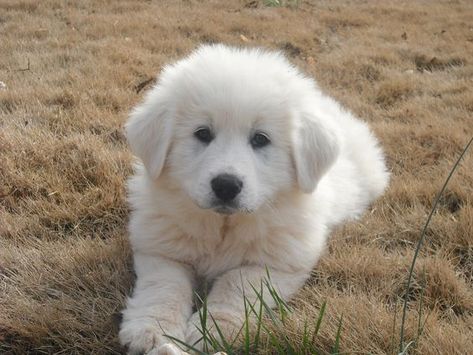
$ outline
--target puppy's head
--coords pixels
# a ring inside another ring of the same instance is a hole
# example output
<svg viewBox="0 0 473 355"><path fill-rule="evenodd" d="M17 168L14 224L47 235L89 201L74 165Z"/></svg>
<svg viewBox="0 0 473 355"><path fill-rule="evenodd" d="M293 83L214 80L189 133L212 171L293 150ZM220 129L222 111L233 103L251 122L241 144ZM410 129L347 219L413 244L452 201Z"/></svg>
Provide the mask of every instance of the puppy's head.
<svg viewBox="0 0 473 355"><path fill-rule="evenodd" d="M263 205L271 203L280 193L295 189L310 193L316 188L317 183L336 158L338 151L338 140L336 131L327 120L317 115L316 110L318 92L313 81L304 77L278 53L268 52L255 49L238 49L219 45L202 47L189 57L164 69L157 84L147 95L143 103L134 110L126 126L127 136L134 153L141 158L150 176L155 180L165 173L197 206L224 214L255 211Z"/></svg>

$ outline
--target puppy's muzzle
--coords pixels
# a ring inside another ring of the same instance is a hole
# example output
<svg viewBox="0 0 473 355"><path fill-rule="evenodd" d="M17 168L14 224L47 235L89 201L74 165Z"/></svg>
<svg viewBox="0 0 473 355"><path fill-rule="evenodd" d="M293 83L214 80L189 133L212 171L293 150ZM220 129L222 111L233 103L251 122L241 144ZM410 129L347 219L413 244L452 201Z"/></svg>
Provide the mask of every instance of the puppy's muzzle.
<svg viewBox="0 0 473 355"><path fill-rule="evenodd" d="M215 195L221 202L226 203L232 202L235 198L241 191L243 187L243 182L239 178L234 175L228 174L220 174L211 180L211 186L213 191Z"/></svg>

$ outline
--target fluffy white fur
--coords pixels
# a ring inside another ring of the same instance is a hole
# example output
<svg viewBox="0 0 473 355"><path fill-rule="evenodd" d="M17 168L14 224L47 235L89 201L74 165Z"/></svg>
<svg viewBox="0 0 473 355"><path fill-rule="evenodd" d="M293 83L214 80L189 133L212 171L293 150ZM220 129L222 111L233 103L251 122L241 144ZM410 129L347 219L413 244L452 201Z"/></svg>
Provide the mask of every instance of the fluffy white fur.
<svg viewBox="0 0 473 355"><path fill-rule="evenodd" d="M202 336L196 328L199 323L198 313L193 313L193 293L199 279L204 278L213 283L207 300L209 311L229 337L240 328L244 317L243 287L247 297L256 299L249 284L259 285L268 268L273 283L285 299L289 299L303 284L323 251L328 232L333 225L358 216L386 188L388 177L382 152L367 125L354 117L336 102L322 93L313 80L304 76L279 53L255 49L240 49L219 45L201 47L188 57L164 69L158 82L132 114L126 126L127 136L134 153L142 160L129 182L129 200L133 209L129 227L137 278L133 295L128 299L119 336L132 354L143 352L166 354L182 353L163 334L171 335L192 344ZM243 187L234 205L220 215L209 181L222 172L241 178ZM194 137L194 131L203 126L211 128L215 139L206 145ZM255 132L264 132L272 142L265 147L255 148L249 143ZM271 297L265 300L273 304Z"/></svg>

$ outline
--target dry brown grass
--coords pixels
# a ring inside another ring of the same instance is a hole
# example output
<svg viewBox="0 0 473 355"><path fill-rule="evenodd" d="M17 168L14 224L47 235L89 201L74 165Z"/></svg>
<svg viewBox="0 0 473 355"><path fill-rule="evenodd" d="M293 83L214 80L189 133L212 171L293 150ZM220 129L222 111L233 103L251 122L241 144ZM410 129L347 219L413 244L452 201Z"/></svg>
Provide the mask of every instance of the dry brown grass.
<svg viewBox="0 0 473 355"><path fill-rule="evenodd" d="M403 2L303 1L295 8L267 8L259 1L53 1L0 0L0 78L8 87L0 91L0 353L121 353L116 337L117 315L133 282L125 228L127 217L124 182L130 171L130 157L121 129L127 114L162 65L184 55L203 42L221 42L240 45L262 45L283 50L308 73L317 77L322 87L371 124L384 145L393 177L389 190L361 220L336 230L330 242L329 250L293 304L296 309L287 330L292 337L300 338L304 318L316 318L322 301L327 300L327 311L317 343L327 352L331 349L339 318L343 314L341 350L347 352L396 353L398 344L401 304L414 245L435 196L458 154L473 132L473 4L469 1L407 1ZM418 310L426 326L416 351L422 354L468 354L473 348L473 154L469 154L456 174L428 230L426 241L415 269L413 291L410 295L407 340L416 339Z"/></svg>

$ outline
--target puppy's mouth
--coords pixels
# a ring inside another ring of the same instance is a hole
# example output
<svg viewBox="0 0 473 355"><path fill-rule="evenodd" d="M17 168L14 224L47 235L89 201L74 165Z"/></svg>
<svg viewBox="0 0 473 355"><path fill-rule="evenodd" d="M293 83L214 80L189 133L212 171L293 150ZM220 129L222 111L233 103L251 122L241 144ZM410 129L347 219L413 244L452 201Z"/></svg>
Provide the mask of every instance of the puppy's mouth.
<svg viewBox="0 0 473 355"><path fill-rule="evenodd" d="M212 207L212 209L216 212L220 214L229 215L238 212L238 208L222 205L224 206L220 206Z"/></svg>
<svg viewBox="0 0 473 355"><path fill-rule="evenodd" d="M241 205L237 202L233 202L235 201L225 203L220 201L215 201L211 204L210 209L211 209L215 212L222 215L226 215L226 216L239 213L248 214L253 212L253 210L244 206Z"/></svg>
<svg viewBox="0 0 473 355"><path fill-rule="evenodd" d="M227 204L217 203L212 206L211 209L220 214L225 215L230 215L238 212L241 210L234 204Z"/></svg>
<svg viewBox="0 0 473 355"><path fill-rule="evenodd" d="M194 203L200 208L204 210L210 210L221 215L227 216L240 213L245 214L253 213L254 209L253 209L241 204L240 201L237 200L225 202L214 198L212 198L204 202L193 199Z"/></svg>

